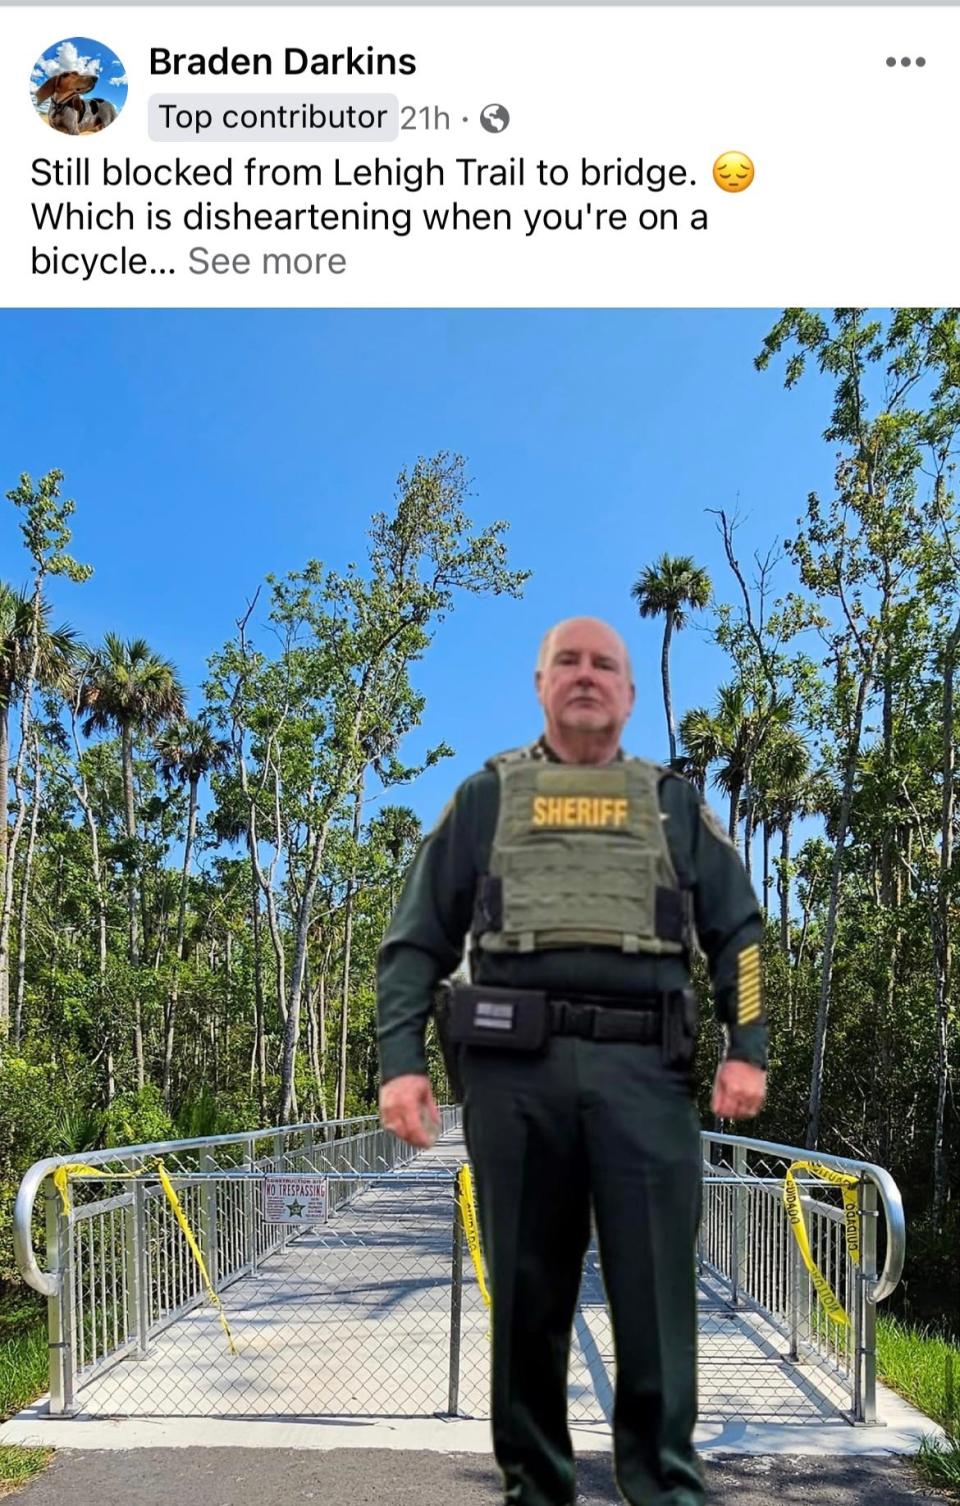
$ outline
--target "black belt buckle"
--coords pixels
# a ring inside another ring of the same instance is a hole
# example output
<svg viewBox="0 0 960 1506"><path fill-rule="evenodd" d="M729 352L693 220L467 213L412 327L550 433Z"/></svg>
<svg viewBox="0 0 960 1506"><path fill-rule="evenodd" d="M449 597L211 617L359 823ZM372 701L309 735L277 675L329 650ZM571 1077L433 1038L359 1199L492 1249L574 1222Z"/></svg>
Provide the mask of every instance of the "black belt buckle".
<svg viewBox="0 0 960 1506"><path fill-rule="evenodd" d="M551 1000L554 1023L553 1027L558 1033L574 1035L583 1039L595 1039L598 1014L595 1007L584 1004L579 1004L567 999Z"/></svg>
<svg viewBox="0 0 960 1506"><path fill-rule="evenodd" d="M619 1008L603 1007L596 1010L594 1014L592 1038L599 1041L618 1041L643 1039L640 1033L642 1028L640 1012L630 1008Z"/></svg>
<svg viewBox="0 0 960 1506"><path fill-rule="evenodd" d="M650 1005L642 1008L625 1004L619 1007L570 999L551 1000L553 1029L559 1033L574 1035L586 1040L615 1042L634 1041L657 1045L657 1026L652 1018L655 1014L662 1034L663 1028L661 1008Z"/></svg>

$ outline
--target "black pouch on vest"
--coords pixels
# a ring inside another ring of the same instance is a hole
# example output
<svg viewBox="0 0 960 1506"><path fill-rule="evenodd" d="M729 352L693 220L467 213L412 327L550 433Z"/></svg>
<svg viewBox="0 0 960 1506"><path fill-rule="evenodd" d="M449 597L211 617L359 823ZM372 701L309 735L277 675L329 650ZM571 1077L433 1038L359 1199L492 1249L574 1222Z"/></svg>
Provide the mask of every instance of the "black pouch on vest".
<svg viewBox="0 0 960 1506"><path fill-rule="evenodd" d="M457 984L451 990L449 1028L450 1038L459 1044L533 1053L544 1052L549 1040L549 1014L546 993L541 991Z"/></svg>

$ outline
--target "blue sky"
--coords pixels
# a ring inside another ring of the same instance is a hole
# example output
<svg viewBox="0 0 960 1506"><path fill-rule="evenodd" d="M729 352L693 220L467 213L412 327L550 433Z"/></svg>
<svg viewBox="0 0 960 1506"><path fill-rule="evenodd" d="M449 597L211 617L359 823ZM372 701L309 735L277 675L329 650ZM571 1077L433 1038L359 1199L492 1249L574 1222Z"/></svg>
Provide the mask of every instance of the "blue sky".
<svg viewBox="0 0 960 1506"><path fill-rule="evenodd" d="M830 494L833 459L821 437L829 412L831 385L813 376L787 394L780 370L756 373L752 360L779 311L53 311L0 313L0 492L56 466L66 473L63 493L77 500L72 551L96 570L85 586L54 584L55 615L95 642L108 630L140 637L177 664L196 712L208 654L226 640L264 574L299 568L312 556L335 568L364 558L364 532L370 512L390 504L399 467L443 449L463 453L473 480L472 515L478 523L507 518L510 563L534 571L522 601L463 598L413 677L428 699L424 726L405 745L409 759L443 737L457 754L394 799L406 799L429 824L453 787L491 753L536 735L540 728L531 671L539 638L553 620L582 612L604 616L624 633L633 654L639 696L625 742L631 751L660 759L667 754L659 671L661 623L640 621L628 591L639 571L663 552L692 554L710 573L722 600L737 594L709 508L741 509L741 560L791 534L811 489ZM676 711L712 701L727 664L694 626L676 640L672 661ZM13 507L0 509L0 577L21 585L28 574ZM796 583L786 561L777 576L783 590Z"/></svg>

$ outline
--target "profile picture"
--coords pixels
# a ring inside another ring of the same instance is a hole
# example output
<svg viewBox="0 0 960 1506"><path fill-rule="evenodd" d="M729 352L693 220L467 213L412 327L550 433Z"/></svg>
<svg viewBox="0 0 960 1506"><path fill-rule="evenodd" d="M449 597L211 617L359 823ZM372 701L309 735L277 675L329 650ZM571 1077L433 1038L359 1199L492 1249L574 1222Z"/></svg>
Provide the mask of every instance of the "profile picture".
<svg viewBox="0 0 960 1506"><path fill-rule="evenodd" d="M127 79L123 64L110 48L92 39L77 37L57 42L38 59L31 73L31 92L36 112L47 125L73 137L101 131L114 122L125 104L127 93Z"/></svg>

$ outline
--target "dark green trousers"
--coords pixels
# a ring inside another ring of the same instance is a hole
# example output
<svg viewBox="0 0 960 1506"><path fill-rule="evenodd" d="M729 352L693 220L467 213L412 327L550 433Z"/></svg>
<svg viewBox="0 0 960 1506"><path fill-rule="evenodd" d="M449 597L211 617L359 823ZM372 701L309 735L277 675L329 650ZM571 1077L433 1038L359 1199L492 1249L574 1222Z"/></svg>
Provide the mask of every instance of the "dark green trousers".
<svg viewBox="0 0 960 1506"><path fill-rule="evenodd" d="M505 1481L505 1501L520 1506L572 1506L576 1493L572 1446L567 1423L568 1359L592 1204L613 1328L617 1367L613 1422L615 1470L619 1486L630 1506L700 1506L704 1499L701 1470L691 1441L696 1419L696 1299L695 1244L701 1201L699 1126L691 1081L685 1072L663 1068L658 1047L565 1038L554 1037L544 1058L471 1047L463 1051L465 1137L476 1182L478 1209L493 1304L492 1385L493 1448Z"/></svg>

